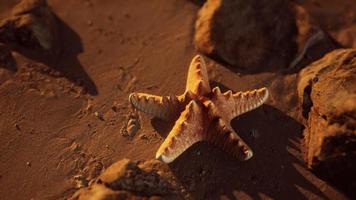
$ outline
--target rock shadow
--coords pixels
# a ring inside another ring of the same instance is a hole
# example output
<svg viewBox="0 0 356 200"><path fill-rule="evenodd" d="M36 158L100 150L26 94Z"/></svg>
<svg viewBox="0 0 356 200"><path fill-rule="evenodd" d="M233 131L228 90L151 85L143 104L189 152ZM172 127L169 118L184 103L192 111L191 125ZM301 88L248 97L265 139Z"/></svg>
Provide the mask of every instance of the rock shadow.
<svg viewBox="0 0 356 200"><path fill-rule="evenodd" d="M3 68L8 70L12 72L16 72L17 70L17 65L15 60L11 53L11 51L7 46L0 43L0 68Z"/></svg>
<svg viewBox="0 0 356 200"><path fill-rule="evenodd" d="M80 37L76 32L57 16L54 14L56 25L56 39L53 47L51 51L46 51L39 48L33 48L20 45L12 43L7 44L12 50L18 52L26 57L44 64L54 70L60 73L60 75L66 77L67 79L75 84L82 86L89 94L94 95L98 94L97 88L95 84L84 69L79 60L78 55L83 52L83 45Z"/></svg>

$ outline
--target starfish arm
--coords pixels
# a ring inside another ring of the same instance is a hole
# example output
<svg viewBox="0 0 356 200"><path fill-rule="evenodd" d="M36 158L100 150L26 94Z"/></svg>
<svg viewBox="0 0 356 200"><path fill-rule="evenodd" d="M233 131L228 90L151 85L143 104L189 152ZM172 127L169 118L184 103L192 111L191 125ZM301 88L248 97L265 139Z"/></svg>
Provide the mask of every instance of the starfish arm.
<svg viewBox="0 0 356 200"><path fill-rule="evenodd" d="M216 118L211 124L214 128L208 129L211 131L209 131L205 140L217 146L220 146L225 152L229 153L234 157L240 160L246 160L250 159L253 155L253 151L251 149L239 136L233 129L229 124L225 123L225 121L221 118Z"/></svg>
<svg viewBox="0 0 356 200"><path fill-rule="evenodd" d="M169 163L173 161L187 149L195 143L203 139L204 129L203 123L204 123L202 107L193 100L188 104L175 124L173 128L167 137L161 145L156 154L156 158L161 160L166 163Z"/></svg>
<svg viewBox="0 0 356 200"><path fill-rule="evenodd" d="M255 109L263 104L267 99L269 95L267 88L263 88L245 92L240 92L233 94L231 90L224 93L221 93L220 89L217 87L212 90L213 94L212 100L211 100L214 105L212 108L212 112L220 112L219 116L222 116L227 121L231 120L239 115Z"/></svg>
<svg viewBox="0 0 356 200"><path fill-rule="evenodd" d="M187 78L186 91L191 91L196 94L199 95L205 95L209 93L211 89L210 88L209 82L208 75L205 62L203 57L199 55L196 55L192 60L190 65L189 67L188 74Z"/></svg>
<svg viewBox="0 0 356 200"><path fill-rule="evenodd" d="M132 105L137 109L141 111L151 115L165 120L169 120L173 119L177 117L177 113L180 113L184 108L184 103L181 99L180 97L174 96L162 96L164 97L143 93L131 93L129 97L129 100Z"/></svg>

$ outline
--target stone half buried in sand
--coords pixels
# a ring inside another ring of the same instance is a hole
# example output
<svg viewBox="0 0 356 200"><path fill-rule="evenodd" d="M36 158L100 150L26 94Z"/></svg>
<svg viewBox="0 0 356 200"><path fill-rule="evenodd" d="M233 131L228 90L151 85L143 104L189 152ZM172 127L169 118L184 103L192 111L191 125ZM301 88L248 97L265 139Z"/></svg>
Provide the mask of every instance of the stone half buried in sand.
<svg viewBox="0 0 356 200"><path fill-rule="evenodd" d="M332 51L321 59L313 63L301 71L299 75L298 93L302 108L302 113L306 127L304 131L304 153L305 159L309 167L313 169L316 173L342 188L348 192L356 191L356 106L356 50L350 49L341 49Z"/></svg>
<svg viewBox="0 0 356 200"><path fill-rule="evenodd" d="M35 47L39 47L45 50L48 50L52 48L54 43L55 37L55 27L56 29L55 17L48 5L46 0L23 0L15 6L12 11L11 14L0 21L0 42L34 48Z"/></svg>
<svg viewBox="0 0 356 200"><path fill-rule="evenodd" d="M91 181L88 187L79 190L69 199L74 200L90 200L123 199L182 199L179 192L182 190L182 186L177 183L174 178L167 165L157 160L151 160L139 162L134 162L127 159L118 161L105 170L99 177Z"/></svg>
<svg viewBox="0 0 356 200"><path fill-rule="evenodd" d="M267 0L208 0L199 11L195 26L195 35L194 39L196 47L200 52L239 68L243 68L254 71L263 68L262 70L278 68L286 68L295 56L296 50L295 38L297 33L296 23L294 17L292 9L286 0L277 0L273 1Z"/></svg>

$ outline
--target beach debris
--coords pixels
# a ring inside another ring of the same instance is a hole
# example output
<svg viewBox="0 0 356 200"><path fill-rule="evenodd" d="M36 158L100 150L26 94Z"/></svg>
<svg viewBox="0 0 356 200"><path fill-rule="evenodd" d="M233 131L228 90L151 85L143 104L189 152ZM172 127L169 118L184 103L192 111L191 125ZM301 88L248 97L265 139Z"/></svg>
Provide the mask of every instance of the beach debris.
<svg viewBox="0 0 356 200"><path fill-rule="evenodd" d="M126 123L124 123L124 124L120 131L122 136L129 137L131 138L134 137L141 127L140 120L138 113L134 108L129 114L128 114Z"/></svg>

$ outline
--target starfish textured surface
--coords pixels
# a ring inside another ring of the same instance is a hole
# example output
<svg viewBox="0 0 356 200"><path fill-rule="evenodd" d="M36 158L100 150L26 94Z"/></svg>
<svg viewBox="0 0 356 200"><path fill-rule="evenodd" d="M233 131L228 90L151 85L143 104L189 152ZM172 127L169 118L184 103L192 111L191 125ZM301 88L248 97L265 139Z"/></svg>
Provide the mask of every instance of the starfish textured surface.
<svg viewBox="0 0 356 200"><path fill-rule="evenodd" d="M158 96L142 93L133 93L129 95L129 100L134 107L141 111L164 120L172 120L177 119L172 129L156 153L156 158L168 163L172 162L187 149L195 143L204 140L221 147L224 150L240 160L248 160L254 155L249 146L243 141L230 125L230 121L237 116L252 110L262 105L268 99L268 90L263 88L245 92L240 92L234 93L230 90L223 94L217 86L211 90L209 83L208 75L205 62L202 56L198 55L193 58L190 65L187 78L186 89L182 95L174 96Z"/></svg>

